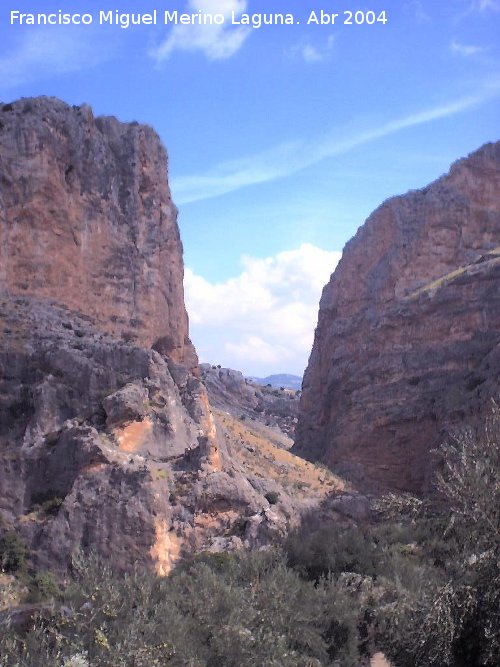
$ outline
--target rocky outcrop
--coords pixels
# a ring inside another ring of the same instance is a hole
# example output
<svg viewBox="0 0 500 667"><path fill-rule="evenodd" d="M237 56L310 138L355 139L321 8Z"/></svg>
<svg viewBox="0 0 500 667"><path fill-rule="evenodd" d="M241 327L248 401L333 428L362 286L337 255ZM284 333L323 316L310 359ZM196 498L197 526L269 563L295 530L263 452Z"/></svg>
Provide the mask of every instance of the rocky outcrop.
<svg viewBox="0 0 500 667"><path fill-rule="evenodd" d="M243 419L248 418L279 430L289 439L293 439L297 420L300 392L282 387L274 387L270 385L263 385L244 377L242 373L235 370L207 364L200 364L200 371L203 382L207 389L211 405Z"/></svg>
<svg viewBox="0 0 500 667"><path fill-rule="evenodd" d="M432 469L431 450L441 442L449 431L461 427L488 408L490 397L498 397L500 365L500 143L487 145L452 167L449 173L428 187L387 201L370 216L344 250L343 257L322 295L314 345L304 379L295 452L323 462L367 486L416 491L426 489Z"/></svg>
<svg viewBox="0 0 500 667"><path fill-rule="evenodd" d="M175 486L173 467L193 469L192 462L185 461L186 451L197 452L197 473L203 477L220 469L217 437L210 431L211 417L201 381L154 350L134 346L101 331L83 317L49 301L30 297L18 297L14 299L0 298L1 333L0 354L0 513L2 526L18 531L34 549L34 560L39 567L67 567L73 554L89 546L111 557L120 568L141 561L164 571L179 555L163 535L163 527L171 528L178 515L169 500ZM177 540L192 529L186 517L178 529Z"/></svg>
<svg viewBox="0 0 500 667"><path fill-rule="evenodd" d="M205 389L193 373L198 361L188 337L188 322L184 304L182 248L167 179L167 156L154 130L135 123L123 124L112 118L94 118L89 106L71 107L58 100L38 97L0 106L0 497L0 530L16 530L28 543L36 566L65 568L76 551L89 546L113 557L117 565L124 568L139 560L166 572L179 554L179 536L165 535L177 515L168 499L171 489L170 460L182 459L187 450L196 452L199 475L221 469L220 451Z"/></svg>
<svg viewBox="0 0 500 667"><path fill-rule="evenodd" d="M177 212L172 200L167 180L167 156L158 136L151 128L134 123L124 124L111 117L94 118L89 106L72 107L52 98L36 98L0 105L0 293L51 299L89 317L102 330L144 347L152 347L176 361L194 367L198 361L188 337L188 322L184 305L182 247L176 220Z"/></svg>
<svg viewBox="0 0 500 667"><path fill-rule="evenodd" d="M283 448L283 434L259 425L217 411L212 415L201 379L154 350L139 347L103 333L85 318L50 301L27 297L0 298L0 537L4 530L17 532L30 548L32 564L37 568L65 570L77 553L89 547L110 558L116 566L125 569L137 562L167 574L180 558L205 550L214 551L261 547L283 538L289 529L297 525L302 513L322 504L326 497L344 490L343 482L327 471L295 457Z"/></svg>

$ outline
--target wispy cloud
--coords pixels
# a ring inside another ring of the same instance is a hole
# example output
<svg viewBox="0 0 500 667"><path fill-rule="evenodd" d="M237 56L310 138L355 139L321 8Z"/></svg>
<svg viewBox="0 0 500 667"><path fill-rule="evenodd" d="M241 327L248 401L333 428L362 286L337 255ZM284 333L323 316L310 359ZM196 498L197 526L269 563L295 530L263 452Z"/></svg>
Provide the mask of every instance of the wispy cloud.
<svg viewBox="0 0 500 667"><path fill-rule="evenodd" d="M308 40L302 40L293 46L287 51L287 55L295 59L299 59L303 61L307 64L312 64L324 62L330 59L332 53L335 40L335 35L330 35L324 44L313 44Z"/></svg>
<svg viewBox="0 0 500 667"><path fill-rule="evenodd" d="M264 152L219 164L205 173L175 178L171 183L176 203L185 204L226 194L246 186L259 184L285 177L317 163L325 159L344 154L358 147L407 129L442 119L468 111L500 95L500 79L483 84L482 88L475 93L455 100L389 121L381 125L347 136L344 129L334 131L313 141L300 140L273 147Z"/></svg>
<svg viewBox="0 0 500 667"><path fill-rule="evenodd" d="M464 10L455 17L455 22L460 22L474 14L482 14L486 16L491 12L500 12L500 0L473 0L468 2L468 3Z"/></svg>
<svg viewBox="0 0 500 667"><path fill-rule="evenodd" d="M220 283L213 283L187 268L185 274L186 303L190 319L190 332L202 360L238 369L250 374L265 374L281 371L302 373L311 349L321 291L340 258L341 252L327 251L310 244L303 244L299 247L267 258L242 257L243 269L239 275Z"/></svg>
<svg viewBox="0 0 500 667"><path fill-rule="evenodd" d="M430 17L424 9L422 2L419 0L410 0L404 4L404 10L411 12L415 17L416 21L420 24L427 23L431 21Z"/></svg>
<svg viewBox="0 0 500 667"><path fill-rule="evenodd" d="M453 40L450 45L450 49L452 53L459 56L468 57L475 56L486 52L488 48L480 46L463 44L455 40Z"/></svg>
<svg viewBox="0 0 500 667"><path fill-rule="evenodd" d="M480 11L486 11L491 10L496 12L500 11L500 2L497 0L479 0L479 2L478 7Z"/></svg>
<svg viewBox="0 0 500 667"><path fill-rule="evenodd" d="M209 60L223 60L232 57L241 47L252 31L246 27L234 28L227 24L227 20L231 17L233 11L238 17L247 9L247 0L188 0L186 13L197 14L200 9L203 14L221 14L225 20L222 24L209 24L205 25L189 24L177 24L171 29L166 38L160 44L150 51L150 56L158 62L168 59L174 51L199 51Z"/></svg>
<svg viewBox="0 0 500 667"><path fill-rule="evenodd" d="M55 40L53 31L42 28L30 30L24 34L22 38L8 54L0 58L0 89L7 89L20 85L51 76L69 73L94 66L112 56L112 45L108 42L105 47L96 45L90 38L88 29L84 32L74 28L66 30L61 27Z"/></svg>

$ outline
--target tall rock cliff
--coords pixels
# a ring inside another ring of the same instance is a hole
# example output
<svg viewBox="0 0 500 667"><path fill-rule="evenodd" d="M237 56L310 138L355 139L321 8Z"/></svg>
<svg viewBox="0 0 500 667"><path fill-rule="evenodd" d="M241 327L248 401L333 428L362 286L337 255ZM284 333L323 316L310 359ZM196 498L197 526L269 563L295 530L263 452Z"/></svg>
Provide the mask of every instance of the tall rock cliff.
<svg viewBox="0 0 500 667"><path fill-rule="evenodd" d="M450 172L426 188L387 201L372 214L345 248L342 259L322 294L314 344L304 380L295 451L314 460L320 460L366 486L418 491L427 488L431 472L431 450L446 437L446 433L463 426L488 407L490 397L498 397L500 373L500 143L489 144L452 166Z"/></svg>
<svg viewBox="0 0 500 667"><path fill-rule="evenodd" d="M167 156L159 138L151 128L134 123L124 124L111 117L94 118L89 106L71 107L55 99L37 98L0 106L0 294L46 297L88 316L103 330L145 347L152 347L177 361L193 366L197 363L194 350L188 338L188 325L183 296L182 247L176 220L177 212L172 202L166 174Z"/></svg>
<svg viewBox="0 0 500 667"><path fill-rule="evenodd" d="M139 560L166 572L179 554L181 542L195 531L169 500L175 476L170 469L174 460L180 469L187 451L197 460L186 465L204 475L221 469L219 446L206 392L196 375L197 357L188 337L188 321L184 304L182 247L167 180L167 156L158 137L150 127L120 123L114 118L94 118L89 106L71 107L54 98L35 98L0 106L0 530L16 530L32 548L35 565L67 567L73 553L90 546L112 557L122 568Z"/></svg>

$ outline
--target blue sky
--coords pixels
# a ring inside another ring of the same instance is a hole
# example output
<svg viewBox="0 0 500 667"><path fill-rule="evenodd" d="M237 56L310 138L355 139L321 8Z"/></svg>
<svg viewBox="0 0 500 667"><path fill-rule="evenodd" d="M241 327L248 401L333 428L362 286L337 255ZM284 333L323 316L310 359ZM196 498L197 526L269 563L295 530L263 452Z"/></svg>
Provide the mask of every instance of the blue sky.
<svg viewBox="0 0 500 667"><path fill-rule="evenodd" d="M300 0L144 0L86 1L3 0L0 12L0 99L7 101L23 96L55 95L72 104L88 102L97 114L109 114L154 125L170 155L170 178L185 250L187 300L193 338L202 359L235 367L253 375L284 371L301 373L310 350L320 292L346 243L370 212L387 197L423 186L446 171L451 163L488 141L499 140L500 100L500 0ZM221 28L190 26L99 26L99 11L143 12L160 11L223 13L227 19ZM10 26L10 10L33 13L55 11L92 13L95 22L89 26ZM295 25L254 28L230 24L231 10L239 17L244 13L294 13ZM348 26L341 23L346 10L386 12L387 24ZM306 25L311 11L339 12L335 25Z"/></svg>

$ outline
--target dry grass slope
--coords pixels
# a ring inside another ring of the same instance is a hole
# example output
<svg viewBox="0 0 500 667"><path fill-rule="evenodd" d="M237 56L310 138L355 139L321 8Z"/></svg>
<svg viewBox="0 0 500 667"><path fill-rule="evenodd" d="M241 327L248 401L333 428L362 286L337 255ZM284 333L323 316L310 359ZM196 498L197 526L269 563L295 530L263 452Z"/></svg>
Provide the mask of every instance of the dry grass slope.
<svg viewBox="0 0 500 667"><path fill-rule="evenodd" d="M215 416L219 427L224 434L232 455L240 465L246 474L273 481L296 500L310 500L314 497L317 501L333 492L343 492L349 490L346 482L324 467L316 465L294 455L284 447L291 447L293 442L276 429L266 427L261 423L247 419L242 421L224 412L216 411Z"/></svg>

